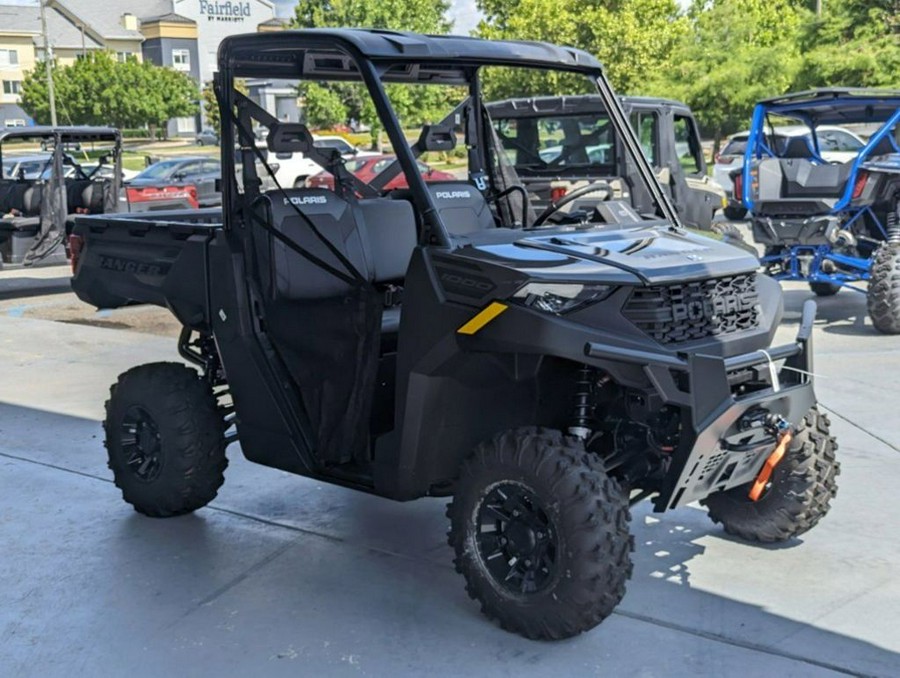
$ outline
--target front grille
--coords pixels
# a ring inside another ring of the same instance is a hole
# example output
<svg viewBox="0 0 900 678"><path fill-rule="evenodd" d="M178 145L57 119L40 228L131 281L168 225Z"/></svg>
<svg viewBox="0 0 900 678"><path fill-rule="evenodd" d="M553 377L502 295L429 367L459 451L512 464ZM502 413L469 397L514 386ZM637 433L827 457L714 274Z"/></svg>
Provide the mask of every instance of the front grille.
<svg viewBox="0 0 900 678"><path fill-rule="evenodd" d="M624 308L624 315L641 330L662 344L680 343L729 334L758 327L760 311L755 273L670 285L663 285L634 289Z"/></svg>

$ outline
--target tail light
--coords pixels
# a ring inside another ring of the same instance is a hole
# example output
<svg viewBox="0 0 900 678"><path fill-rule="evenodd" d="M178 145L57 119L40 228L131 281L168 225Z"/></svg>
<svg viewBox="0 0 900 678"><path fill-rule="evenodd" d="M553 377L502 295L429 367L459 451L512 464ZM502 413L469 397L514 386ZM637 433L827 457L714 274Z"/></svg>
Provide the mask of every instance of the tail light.
<svg viewBox="0 0 900 678"><path fill-rule="evenodd" d="M145 187L138 187L130 186L126 188L126 194L129 204L163 201L169 201L179 199L186 199L191 208L196 209L199 207L196 187L192 185L185 186Z"/></svg>
<svg viewBox="0 0 900 678"><path fill-rule="evenodd" d="M550 198L552 203L556 203L564 197L567 193L567 187L561 186L556 187L551 188Z"/></svg>
<svg viewBox="0 0 900 678"><path fill-rule="evenodd" d="M71 267L73 275L77 274L77 269L83 247L84 241L82 236L76 235L69 235L68 245Z"/></svg>
<svg viewBox="0 0 900 678"><path fill-rule="evenodd" d="M742 174L737 174L733 180L733 195L736 200L742 200L743 195L742 186L743 179Z"/></svg>
<svg viewBox="0 0 900 678"><path fill-rule="evenodd" d="M868 171L861 170L858 175L853 187L852 198L853 200L859 199L862 195L869 177Z"/></svg>

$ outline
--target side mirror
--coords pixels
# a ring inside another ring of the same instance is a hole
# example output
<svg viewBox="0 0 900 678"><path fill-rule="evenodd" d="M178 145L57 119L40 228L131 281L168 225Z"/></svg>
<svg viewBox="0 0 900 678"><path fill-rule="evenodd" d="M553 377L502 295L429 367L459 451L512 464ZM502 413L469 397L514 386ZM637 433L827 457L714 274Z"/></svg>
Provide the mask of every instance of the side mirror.
<svg viewBox="0 0 900 678"><path fill-rule="evenodd" d="M183 172L178 171L180 172L177 172L173 173L172 178L175 181L181 181L185 179L187 175Z"/></svg>

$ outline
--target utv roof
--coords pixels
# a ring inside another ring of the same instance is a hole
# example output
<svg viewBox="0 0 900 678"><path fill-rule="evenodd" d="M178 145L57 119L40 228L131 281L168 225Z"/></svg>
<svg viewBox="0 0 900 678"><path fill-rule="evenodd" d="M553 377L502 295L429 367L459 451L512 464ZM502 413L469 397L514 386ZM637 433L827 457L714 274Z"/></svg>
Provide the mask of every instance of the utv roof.
<svg viewBox="0 0 900 678"><path fill-rule="evenodd" d="M494 116L523 117L535 113L551 114L556 113L588 113L606 109L600 95L578 95L576 96L549 96L514 98L490 102L485 105ZM689 110L686 104L674 100L651 97L624 96L619 99L625 105L650 108L658 108L664 106Z"/></svg>
<svg viewBox="0 0 900 678"><path fill-rule="evenodd" d="M884 122L900 108L900 90L861 88L824 88L792 93L760 101L758 105L764 106L768 112L810 121L815 124L829 124L876 122Z"/></svg>
<svg viewBox="0 0 900 678"><path fill-rule="evenodd" d="M8 127L0 128L0 142L18 139L54 139L58 134L62 141L67 142L94 141L114 141L119 138L119 130L115 128L79 126L64 127L36 126L28 127Z"/></svg>
<svg viewBox="0 0 900 678"><path fill-rule="evenodd" d="M452 35L440 36L383 30L337 28L333 29L312 29L246 34L227 37L220 44L218 56L220 70L230 67L234 69L234 75L246 77L303 77L307 79L360 79L360 75L350 57L369 59L381 66L398 65L383 72L382 79L391 81L452 83L466 80L463 68L481 65L498 65L556 69L597 74L603 67L592 55L578 49L537 42L515 41L492 41ZM413 64L422 64L427 67L420 69Z"/></svg>

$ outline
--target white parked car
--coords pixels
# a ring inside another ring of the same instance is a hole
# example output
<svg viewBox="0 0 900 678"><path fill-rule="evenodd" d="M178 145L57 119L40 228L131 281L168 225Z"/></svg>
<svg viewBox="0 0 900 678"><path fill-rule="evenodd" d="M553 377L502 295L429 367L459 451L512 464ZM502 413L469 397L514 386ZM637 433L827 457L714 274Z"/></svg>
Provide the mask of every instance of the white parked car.
<svg viewBox="0 0 900 678"><path fill-rule="evenodd" d="M848 162L856 158L865 141L851 131L838 126L822 125L816 131L819 155L826 162ZM725 190L730 198L733 190L730 174L743 166L743 162L749 130L731 136L716 157L713 169L713 177ZM795 126L776 126L770 138L770 147L776 155L783 150L788 140L795 137L806 137L810 144L809 128L801 125Z"/></svg>
<svg viewBox="0 0 900 678"><path fill-rule="evenodd" d="M272 170L279 185L285 188L293 187L297 188L305 186L308 178L323 171L321 167L301 153L282 152L270 154L267 149L265 140L259 140L256 145L267 154L267 162ZM359 149L340 136L314 136L314 145L325 148L336 148L345 160L376 155L379 153ZM266 172L261 172L260 176L265 176Z"/></svg>

